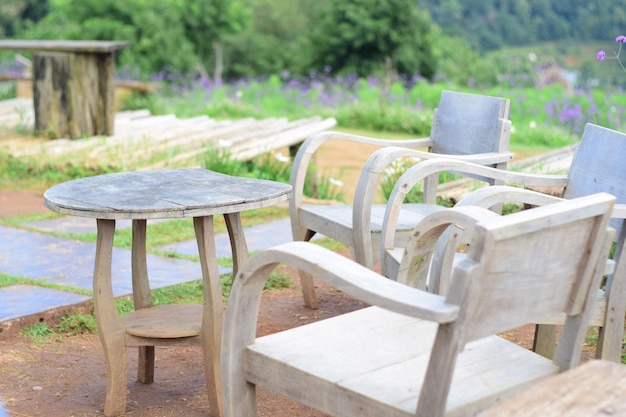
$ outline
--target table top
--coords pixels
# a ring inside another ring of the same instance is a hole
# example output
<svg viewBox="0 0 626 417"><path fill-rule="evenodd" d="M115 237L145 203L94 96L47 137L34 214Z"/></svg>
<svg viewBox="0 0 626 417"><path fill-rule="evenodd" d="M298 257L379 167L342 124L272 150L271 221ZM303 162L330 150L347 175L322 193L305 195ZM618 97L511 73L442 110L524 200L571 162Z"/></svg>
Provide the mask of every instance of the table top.
<svg viewBox="0 0 626 417"><path fill-rule="evenodd" d="M0 40L0 50L21 50L44 51L70 52L81 53L109 53L129 46L129 42L121 41L92 41L70 40L12 40Z"/></svg>
<svg viewBox="0 0 626 417"><path fill-rule="evenodd" d="M141 171L107 174L73 180L53 186L44 193L44 203L50 209L58 213L83 217L106 219L138 219L183 218L232 213L270 206L287 200L291 194L291 186L280 182L231 176L199 168Z"/></svg>
<svg viewBox="0 0 626 417"><path fill-rule="evenodd" d="M617 416L622 417L626 416L626 366L603 360L593 360L573 369L542 381L521 392L512 398L506 399L478 415L478 417L532 417L536 416L549 417L562 417Z"/></svg>

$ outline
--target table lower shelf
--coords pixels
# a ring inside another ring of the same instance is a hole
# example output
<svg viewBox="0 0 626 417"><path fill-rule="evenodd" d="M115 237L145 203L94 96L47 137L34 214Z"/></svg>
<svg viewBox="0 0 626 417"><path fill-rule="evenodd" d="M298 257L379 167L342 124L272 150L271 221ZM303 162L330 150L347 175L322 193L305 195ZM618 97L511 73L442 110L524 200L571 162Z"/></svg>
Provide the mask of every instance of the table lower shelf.
<svg viewBox="0 0 626 417"><path fill-rule="evenodd" d="M134 336L140 337L162 339L167 339L191 337L200 335L201 331L203 306L199 304L169 304L143 308L127 314L122 317L125 328L127 334Z"/></svg>

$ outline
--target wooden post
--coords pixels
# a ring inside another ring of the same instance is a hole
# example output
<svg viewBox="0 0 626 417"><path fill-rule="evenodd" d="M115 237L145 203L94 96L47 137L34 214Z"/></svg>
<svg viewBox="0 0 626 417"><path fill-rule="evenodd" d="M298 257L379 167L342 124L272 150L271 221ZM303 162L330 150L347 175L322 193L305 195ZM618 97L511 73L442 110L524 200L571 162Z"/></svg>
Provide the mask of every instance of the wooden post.
<svg viewBox="0 0 626 417"><path fill-rule="evenodd" d="M65 137L78 138L95 135L112 135L114 118L114 91L113 87L114 59L113 53L76 53L54 52L39 52L34 54L34 103L36 123L35 127L38 132L43 132L55 137Z"/></svg>

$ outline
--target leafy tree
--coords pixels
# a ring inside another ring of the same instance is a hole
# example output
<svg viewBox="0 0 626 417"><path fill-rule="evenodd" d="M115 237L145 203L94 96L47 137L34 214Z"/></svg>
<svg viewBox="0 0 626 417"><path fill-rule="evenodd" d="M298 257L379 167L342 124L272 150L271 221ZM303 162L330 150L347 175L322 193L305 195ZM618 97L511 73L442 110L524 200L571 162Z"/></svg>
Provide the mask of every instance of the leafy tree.
<svg viewBox="0 0 626 417"><path fill-rule="evenodd" d="M169 0L127 0L123 1L113 0L50 0L50 13L39 23L23 33L24 37L36 39L117 40L130 41L130 49L121 51L118 57L118 64L139 69L144 76L161 71L166 67L171 71L187 72L193 69L198 60L191 43L185 36L182 20L178 10Z"/></svg>
<svg viewBox="0 0 626 417"><path fill-rule="evenodd" d="M435 65L429 42L429 19L419 14L415 0L330 0L328 10L321 10L317 18L318 23L312 33L312 40L315 51L315 63L319 67L329 66L333 72L351 72L363 76L372 74L384 67L387 73L397 70L410 73L420 72L429 79L434 73Z"/></svg>
<svg viewBox="0 0 626 417"><path fill-rule="evenodd" d="M0 37L12 37L25 27L37 22L43 18L48 12L48 0L2 0L0 3Z"/></svg>
<svg viewBox="0 0 626 417"><path fill-rule="evenodd" d="M626 25L626 4L622 0L465 0L421 0L421 4L447 35L458 37L463 36L473 48L481 53L507 46L528 45L541 42L564 40L605 40L609 31L613 37L623 32Z"/></svg>
<svg viewBox="0 0 626 417"><path fill-rule="evenodd" d="M186 37L192 42L197 55L205 64L211 61L212 56L215 65L214 76L216 84L221 84L223 67L223 57L222 50L224 38L228 35L241 31L248 23L250 16L249 11L236 1L228 0L182 0L178 6L181 7Z"/></svg>
<svg viewBox="0 0 626 417"><path fill-rule="evenodd" d="M316 24L314 17L316 10L325 8L329 0L241 0L242 4L248 9L253 11L250 25L240 32L226 38L225 43L225 68L229 77L253 76L288 72L292 74L306 74L311 70L312 50L309 35L312 27Z"/></svg>

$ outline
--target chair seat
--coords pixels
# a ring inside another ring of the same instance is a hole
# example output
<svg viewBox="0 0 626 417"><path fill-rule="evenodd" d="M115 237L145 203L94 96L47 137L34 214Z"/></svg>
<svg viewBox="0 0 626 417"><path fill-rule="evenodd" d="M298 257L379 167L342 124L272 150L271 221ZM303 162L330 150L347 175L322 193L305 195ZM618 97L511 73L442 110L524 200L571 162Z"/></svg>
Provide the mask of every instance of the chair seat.
<svg viewBox="0 0 626 417"><path fill-rule="evenodd" d="M307 205L299 208L300 224L309 230L313 230L326 236L344 242L353 241L353 207L345 205ZM439 206L426 204L404 204L400 212L397 229L399 236L395 237L401 242L406 243L407 233L427 215L443 208ZM374 204L371 210L371 232L379 237L374 241L378 242L382 229L386 206L382 204ZM378 255L378 249L374 252Z"/></svg>
<svg viewBox="0 0 626 417"><path fill-rule="evenodd" d="M437 327L434 323L398 314L376 307L370 307L361 310L257 339L255 343L246 348L245 357L246 380L262 385L333 415L361 417L374 416L414 416L422 382L428 363ZM529 384L559 372L558 368L550 361L499 337L492 336L469 343L459 357L448 400L446 416L460 412L469 416L468 408L482 409L489 404L509 395ZM385 407L372 406L371 399L377 404L393 404L393 414Z"/></svg>

